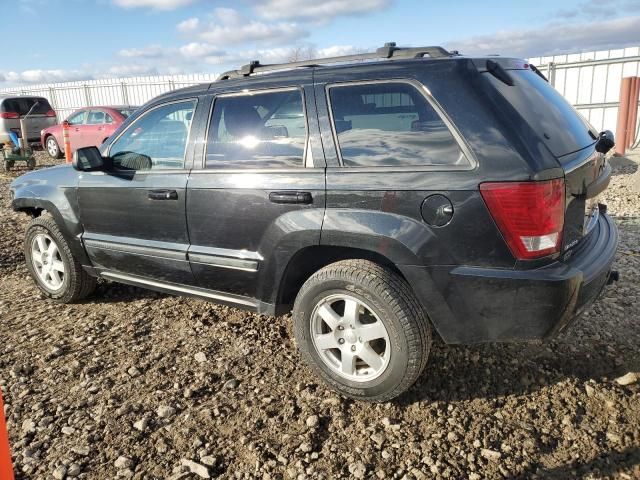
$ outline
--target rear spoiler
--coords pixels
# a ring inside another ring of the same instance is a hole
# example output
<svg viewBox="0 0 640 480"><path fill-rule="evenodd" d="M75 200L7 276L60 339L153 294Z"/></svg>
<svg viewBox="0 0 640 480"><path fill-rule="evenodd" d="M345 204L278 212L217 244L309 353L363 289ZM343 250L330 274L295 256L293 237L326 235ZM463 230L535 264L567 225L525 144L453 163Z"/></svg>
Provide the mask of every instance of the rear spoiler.
<svg viewBox="0 0 640 480"><path fill-rule="evenodd" d="M515 85L512 76L507 72L510 70L530 70L543 79L548 82L548 79L542 74L538 68L522 59L494 57L482 58L472 60L477 70L481 73L489 73L504 83L510 86Z"/></svg>

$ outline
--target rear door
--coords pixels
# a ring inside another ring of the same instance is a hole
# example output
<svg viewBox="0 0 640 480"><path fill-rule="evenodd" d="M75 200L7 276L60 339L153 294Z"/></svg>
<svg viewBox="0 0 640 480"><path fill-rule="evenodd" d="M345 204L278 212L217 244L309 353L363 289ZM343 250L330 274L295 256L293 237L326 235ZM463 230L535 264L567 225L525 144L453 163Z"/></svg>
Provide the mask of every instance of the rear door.
<svg viewBox="0 0 640 480"><path fill-rule="evenodd" d="M189 258L198 284L205 288L268 301L275 290L275 282L293 254L301 247L319 244L324 207L325 171L315 111L314 95L311 85L311 71L287 83L279 82L277 87L252 85L254 89L214 94L208 132L199 167L192 170L188 184L187 213L191 243Z"/></svg>
<svg viewBox="0 0 640 480"><path fill-rule="evenodd" d="M40 97L17 97L4 100L2 107L3 111L17 113L20 117L25 119L28 141L40 140L40 132L44 129L56 124L56 114L52 109L47 99ZM20 129L20 122L16 119L15 128L18 132Z"/></svg>

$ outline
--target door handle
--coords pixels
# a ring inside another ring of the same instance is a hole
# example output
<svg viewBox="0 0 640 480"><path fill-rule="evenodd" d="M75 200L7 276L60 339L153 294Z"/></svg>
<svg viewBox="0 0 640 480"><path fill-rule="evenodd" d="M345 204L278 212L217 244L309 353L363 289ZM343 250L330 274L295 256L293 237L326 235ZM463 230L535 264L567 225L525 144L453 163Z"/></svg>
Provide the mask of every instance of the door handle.
<svg viewBox="0 0 640 480"><path fill-rule="evenodd" d="M286 192L271 192L269 195L269 199L272 203L281 204L309 204L313 203L313 199L310 192L302 192L288 191Z"/></svg>
<svg viewBox="0 0 640 480"><path fill-rule="evenodd" d="M177 191L173 190L149 190L148 193L148 198L152 200L178 200L178 195Z"/></svg>

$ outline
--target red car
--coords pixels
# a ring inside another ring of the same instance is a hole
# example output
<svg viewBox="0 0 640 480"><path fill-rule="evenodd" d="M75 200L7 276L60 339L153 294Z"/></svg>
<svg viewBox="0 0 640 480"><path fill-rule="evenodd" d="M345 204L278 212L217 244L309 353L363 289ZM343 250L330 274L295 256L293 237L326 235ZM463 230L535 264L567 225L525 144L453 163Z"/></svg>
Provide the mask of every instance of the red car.
<svg viewBox="0 0 640 480"><path fill-rule="evenodd" d="M124 106L98 106L83 108L73 112L66 120L69 124L69 130L72 152L79 148L91 146L99 146L135 111L136 107ZM41 131L41 145L53 158L60 158L63 154L64 149L62 124L58 124Z"/></svg>

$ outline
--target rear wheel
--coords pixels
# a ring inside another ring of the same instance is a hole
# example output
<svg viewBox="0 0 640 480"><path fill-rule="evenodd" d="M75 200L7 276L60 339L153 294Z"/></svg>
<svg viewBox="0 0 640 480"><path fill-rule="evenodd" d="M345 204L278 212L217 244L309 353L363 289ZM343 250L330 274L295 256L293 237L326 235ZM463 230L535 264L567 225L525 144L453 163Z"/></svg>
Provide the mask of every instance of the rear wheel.
<svg viewBox="0 0 640 480"><path fill-rule="evenodd" d="M416 381L426 364L431 344L430 326L427 317L407 283L393 271L371 262L362 260L348 260L332 264L315 273L303 286L296 299L294 307L294 331L298 345L305 360L326 383L347 397L376 402L389 400L403 393Z"/></svg>
<svg viewBox="0 0 640 480"><path fill-rule="evenodd" d="M50 135L45 141L46 149L50 157L57 159L61 158L61 151L57 142L54 136Z"/></svg>
<svg viewBox="0 0 640 480"><path fill-rule="evenodd" d="M40 217L31 221L27 228L24 246L25 256L29 272L42 292L48 297L60 303L71 303L86 297L94 291L96 284L96 279L86 273L79 262L74 258L67 242L53 219L49 217Z"/></svg>

